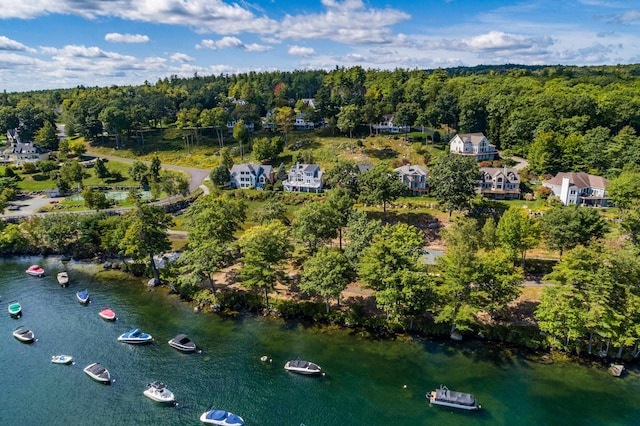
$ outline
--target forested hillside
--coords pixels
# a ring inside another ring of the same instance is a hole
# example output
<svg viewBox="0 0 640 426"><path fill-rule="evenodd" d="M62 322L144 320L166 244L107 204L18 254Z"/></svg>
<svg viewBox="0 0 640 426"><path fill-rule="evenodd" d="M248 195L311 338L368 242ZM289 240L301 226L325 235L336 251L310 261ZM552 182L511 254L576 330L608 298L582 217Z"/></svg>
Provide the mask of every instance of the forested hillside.
<svg viewBox="0 0 640 426"><path fill-rule="evenodd" d="M2 94L0 98L0 134L11 128L19 128L24 139L33 138L46 146L49 142L37 134L45 122L66 124L68 135L78 134L92 140L105 132L125 137L147 127L163 128L172 125L184 128L205 126L223 129L231 118L259 126L266 113L287 107L313 122L325 122L337 129L346 129L339 125L340 112L349 104L350 119L355 118L360 127L354 127L355 132L368 132L372 123L381 122L383 114L394 114L394 124L437 129L446 137L452 133L483 132L499 149L528 157L532 173L543 174L564 171L583 171L612 178L618 175L626 164L640 164L640 142L637 136L640 125L640 65L585 67L504 65L430 70L368 70L358 67L319 71L272 72L181 78L176 76L134 87L81 87L48 91ZM313 106L308 104L304 99L314 99Z"/></svg>

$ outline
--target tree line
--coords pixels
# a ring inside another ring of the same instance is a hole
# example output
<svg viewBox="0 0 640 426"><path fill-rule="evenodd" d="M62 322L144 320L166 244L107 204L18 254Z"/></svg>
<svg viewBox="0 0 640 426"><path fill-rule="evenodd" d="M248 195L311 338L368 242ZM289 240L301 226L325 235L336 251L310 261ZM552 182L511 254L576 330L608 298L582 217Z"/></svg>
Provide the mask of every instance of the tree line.
<svg viewBox="0 0 640 426"><path fill-rule="evenodd" d="M220 145L224 144L227 123L230 119L259 127L268 110L274 111L273 120L285 137L292 129L292 112L301 113L310 121L327 123L331 127L352 136L354 132L372 131L371 124L381 122L384 114L394 114L394 124L422 129L427 127L448 133L483 132L499 149L526 156L530 161L531 171L539 175L571 170L616 177L627 164L640 164L638 131L640 126L639 89L635 83L640 68L637 64L593 67L527 67L510 66L461 69L403 70L383 71L358 67L319 71L272 72L182 78L174 76L139 86L84 87L46 91L4 94L0 99L0 133L12 128L19 128L23 136L55 149L56 139L51 137L51 125L60 122L66 124L68 135L79 134L89 139L101 138L105 131L116 137L116 142L149 127L161 129L172 124L186 129L208 127L216 129Z"/></svg>

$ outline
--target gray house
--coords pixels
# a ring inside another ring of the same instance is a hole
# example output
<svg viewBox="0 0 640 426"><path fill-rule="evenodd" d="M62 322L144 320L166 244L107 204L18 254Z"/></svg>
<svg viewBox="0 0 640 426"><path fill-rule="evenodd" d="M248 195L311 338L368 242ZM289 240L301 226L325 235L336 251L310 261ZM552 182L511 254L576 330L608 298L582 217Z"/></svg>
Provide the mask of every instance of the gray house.
<svg viewBox="0 0 640 426"><path fill-rule="evenodd" d="M401 180L409 189L412 195L421 195L428 192L428 186L427 181L428 175L428 171L425 167L418 165L404 165L393 170L398 174L398 175Z"/></svg>
<svg viewBox="0 0 640 426"><path fill-rule="evenodd" d="M481 174L479 184L479 190L482 196L493 199L519 199L521 194L520 185L520 178L516 169L510 168L506 168L480 167Z"/></svg>
<svg viewBox="0 0 640 426"><path fill-rule="evenodd" d="M322 177L323 173L318 165L312 164L299 164L299 163L291 167L288 177L283 183L284 190L291 192L313 192L318 193L323 191L323 184Z"/></svg>
<svg viewBox="0 0 640 426"><path fill-rule="evenodd" d="M251 163L246 164L234 164L230 172L230 186L234 188L249 188L264 189L264 186L269 183L273 183L275 178L272 166L268 165L262 165Z"/></svg>

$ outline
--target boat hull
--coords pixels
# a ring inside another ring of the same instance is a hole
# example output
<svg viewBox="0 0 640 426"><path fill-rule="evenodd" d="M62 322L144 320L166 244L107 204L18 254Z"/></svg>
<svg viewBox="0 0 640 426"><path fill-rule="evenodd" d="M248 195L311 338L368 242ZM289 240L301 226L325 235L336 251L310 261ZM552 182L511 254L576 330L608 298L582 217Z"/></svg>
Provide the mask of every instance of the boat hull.
<svg viewBox="0 0 640 426"><path fill-rule="evenodd" d="M105 384L110 384L111 380L110 373L103 367L97 363L93 363L95 364L91 364L84 368L84 372L91 378L95 381Z"/></svg>
<svg viewBox="0 0 640 426"><path fill-rule="evenodd" d="M204 423L209 424L224 426L240 426L244 425L244 421L241 417L236 415L232 413L226 412L222 410L211 410L204 413L200 416L200 421ZM211 416L210 413L219 413L219 416Z"/></svg>
<svg viewBox="0 0 640 426"><path fill-rule="evenodd" d="M99 312L98 315L103 319L107 321L115 321L116 317L115 313L111 310L107 308L105 308Z"/></svg>
<svg viewBox="0 0 640 426"><path fill-rule="evenodd" d="M293 360L287 362L284 367L284 369L290 372L303 375L317 375L322 373L321 367L314 363L305 361L297 360Z"/></svg>
<svg viewBox="0 0 640 426"><path fill-rule="evenodd" d="M44 274L44 270L36 265L34 265L29 268L26 271L27 274L36 277L42 277Z"/></svg>
<svg viewBox="0 0 640 426"><path fill-rule="evenodd" d="M73 359L72 356L66 355L55 355L57 356L52 356L52 361L50 362L57 364L67 364L71 363Z"/></svg>
<svg viewBox="0 0 640 426"><path fill-rule="evenodd" d="M34 333L29 330L17 330L13 332L13 336L18 340L25 343L33 343L35 339Z"/></svg>
<svg viewBox="0 0 640 426"><path fill-rule="evenodd" d="M196 346L194 342L189 339L186 335L181 334L168 341L168 344L172 347L180 351L185 352L193 352L196 350Z"/></svg>
<svg viewBox="0 0 640 426"><path fill-rule="evenodd" d="M59 273L57 276L57 280L59 284L63 287L65 287L67 286L69 282L69 278L67 274L65 273Z"/></svg>
<svg viewBox="0 0 640 426"><path fill-rule="evenodd" d="M21 306L19 303L11 303L8 307L8 312L10 316L15 318L20 316L22 315L22 311Z"/></svg>
<svg viewBox="0 0 640 426"><path fill-rule="evenodd" d="M429 400L430 404L438 405L453 408L467 410L477 410L481 408L473 395L466 393L451 391L445 386L442 387L427 394L426 397Z"/></svg>
<svg viewBox="0 0 640 426"><path fill-rule="evenodd" d="M172 403L175 401L175 397L173 393L169 390L161 383L156 382L148 385L147 384L147 388L143 393L145 396L154 401L160 403Z"/></svg>

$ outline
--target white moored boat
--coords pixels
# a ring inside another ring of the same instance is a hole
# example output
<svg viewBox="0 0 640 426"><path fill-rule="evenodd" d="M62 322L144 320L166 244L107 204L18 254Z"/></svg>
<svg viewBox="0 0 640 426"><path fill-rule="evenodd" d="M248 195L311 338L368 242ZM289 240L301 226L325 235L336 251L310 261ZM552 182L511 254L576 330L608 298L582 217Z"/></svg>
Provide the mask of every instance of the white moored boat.
<svg viewBox="0 0 640 426"><path fill-rule="evenodd" d="M69 281L69 277L67 272L66 271L62 271L57 274L57 280L62 287L66 287L68 285Z"/></svg>
<svg viewBox="0 0 640 426"><path fill-rule="evenodd" d="M183 352L192 352L196 350L196 344L185 334L179 334L167 342L169 345Z"/></svg>
<svg viewBox="0 0 640 426"><path fill-rule="evenodd" d="M67 364L71 363L73 359L72 356L68 355L54 355L56 356L52 356L51 362L53 363L60 364Z"/></svg>
<svg viewBox="0 0 640 426"><path fill-rule="evenodd" d="M109 371L98 363L93 363L84 368L84 372L88 375L93 379L101 383L110 384L111 380Z"/></svg>
<svg viewBox="0 0 640 426"><path fill-rule="evenodd" d="M148 384L146 390L143 392L145 396L157 402L164 403L171 403L175 401L174 394L168 389L167 389L164 383L157 381Z"/></svg>
<svg viewBox="0 0 640 426"><path fill-rule="evenodd" d="M313 375L322 373L321 367L314 363L307 361L297 359L295 360L290 360L285 364L284 369L291 372L308 375Z"/></svg>
<svg viewBox="0 0 640 426"><path fill-rule="evenodd" d="M23 342L28 343L32 343L35 339L34 333L30 330L21 326L19 326L12 333L15 338Z"/></svg>
<svg viewBox="0 0 640 426"><path fill-rule="evenodd" d="M441 384L441 387L427 394L426 396L430 403L432 404L468 410L476 410L481 408L472 394L453 391L451 391L445 386Z"/></svg>

